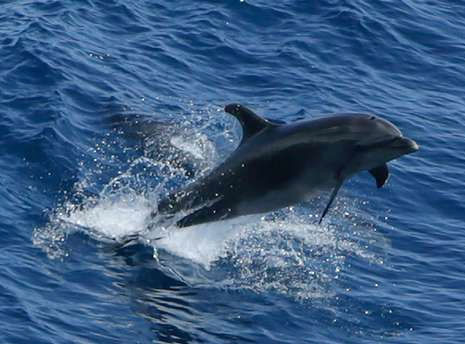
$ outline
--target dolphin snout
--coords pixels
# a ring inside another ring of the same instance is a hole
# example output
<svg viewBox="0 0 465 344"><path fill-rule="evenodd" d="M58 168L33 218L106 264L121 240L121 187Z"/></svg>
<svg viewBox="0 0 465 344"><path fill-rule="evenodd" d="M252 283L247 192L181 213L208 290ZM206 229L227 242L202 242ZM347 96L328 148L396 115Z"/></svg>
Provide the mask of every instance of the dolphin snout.
<svg viewBox="0 0 465 344"><path fill-rule="evenodd" d="M419 145L413 140L409 138L405 137L399 137L393 142L392 146L396 148L400 148L405 150L407 152L404 154L407 154L415 152L419 150Z"/></svg>

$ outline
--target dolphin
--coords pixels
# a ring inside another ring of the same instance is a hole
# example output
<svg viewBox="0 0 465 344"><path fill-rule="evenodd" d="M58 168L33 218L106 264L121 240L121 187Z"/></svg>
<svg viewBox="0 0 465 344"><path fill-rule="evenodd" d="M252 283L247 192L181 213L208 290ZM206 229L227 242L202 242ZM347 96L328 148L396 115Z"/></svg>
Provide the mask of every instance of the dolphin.
<svg viewBox="0 0 465 344"><path fill-rule="evenodd" d="M222 163L205 176L181 189L171 193L161 200L152 215L160 214L172 216L180 212L187 214L176 223L179 228L232 218L244 215L270 212L310 198L321 191L333 189L329 200L319 219L320 224L328 211L344 181L361 171L367 170L374 177L378 189L384 185L389 176L389 171L386 163L407 154L417 151L419 147L415 141L403 136L400 130L393 124L386 120L371 114L346 113L313 120L304 120L286 124L269 120L259 116L245 106L238 104L228 104L223 111L235 117L241 124L243 133L241 142L235 151Z"/></svg>

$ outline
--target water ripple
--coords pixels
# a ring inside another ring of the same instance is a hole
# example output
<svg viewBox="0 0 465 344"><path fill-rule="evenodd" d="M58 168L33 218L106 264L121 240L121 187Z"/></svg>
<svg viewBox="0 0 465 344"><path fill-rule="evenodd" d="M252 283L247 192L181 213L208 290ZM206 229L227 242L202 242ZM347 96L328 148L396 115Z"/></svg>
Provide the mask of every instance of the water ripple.
<svg viewBox="0 0 465 344"><path fill-rule="evenodd" d="M463 336L464 229L464 115L464 11L461 2L363 1L261 1L191 2L96 0L7 3L0 4L0 124L0 226L2 254L0 267L1 335L3 342L135 342L186 343L190 342L353 343L461 342ZM369 111L389 119L421 144L419 153L391 163L391 177L387 187L376 191L370 178L363 174L346 185L325 227L314 224L326 197L266 216L172 233L160 241L155 240L145 219L161 195L212 168L234 149L241 137L239 125L221 111L225 103L234 101L245 103L262 115L288 122L343 111ZM143 242L126 246L125 235L138 233ZM123 127L138 120L143 125Z"/></svg>

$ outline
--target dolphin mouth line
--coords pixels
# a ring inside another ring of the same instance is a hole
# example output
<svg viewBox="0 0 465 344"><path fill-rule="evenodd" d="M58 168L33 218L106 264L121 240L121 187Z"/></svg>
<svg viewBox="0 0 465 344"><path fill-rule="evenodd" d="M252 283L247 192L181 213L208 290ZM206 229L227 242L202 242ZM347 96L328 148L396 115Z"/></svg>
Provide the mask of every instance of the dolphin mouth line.
<svg viewBox="0 0 465 344"><path fill-rule="evenodd" d="M394 137L378 141L363 147L365 149L373 149L386 147L390 147L394 149L398 149L405 150L409 152L415 152L419 150L419 146L414 140L401 136Z"/></svg>

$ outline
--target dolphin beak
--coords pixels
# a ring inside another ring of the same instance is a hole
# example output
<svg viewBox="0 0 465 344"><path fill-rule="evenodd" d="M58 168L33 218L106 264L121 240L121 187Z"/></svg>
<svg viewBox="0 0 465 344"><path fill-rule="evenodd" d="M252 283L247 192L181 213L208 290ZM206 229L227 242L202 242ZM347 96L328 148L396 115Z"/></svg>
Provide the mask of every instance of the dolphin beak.
<svg viewBox="0 0 465 344"><path fill-rule="evenodd" d="M414 140L404 137L398 137L393 144L393 147L398 148L405 150L405 154L407 154L415 152L419 150L419 146Z"/></svg>

